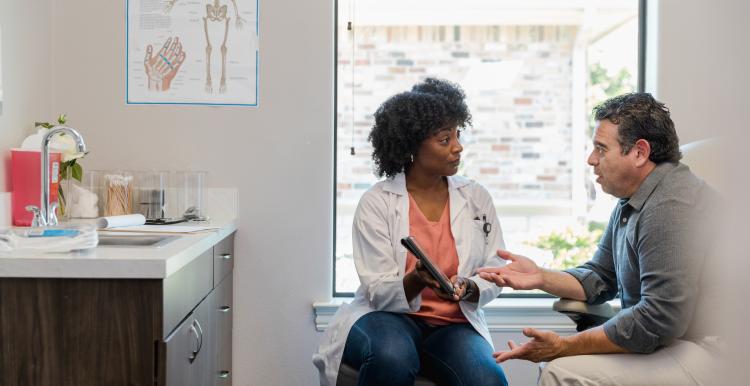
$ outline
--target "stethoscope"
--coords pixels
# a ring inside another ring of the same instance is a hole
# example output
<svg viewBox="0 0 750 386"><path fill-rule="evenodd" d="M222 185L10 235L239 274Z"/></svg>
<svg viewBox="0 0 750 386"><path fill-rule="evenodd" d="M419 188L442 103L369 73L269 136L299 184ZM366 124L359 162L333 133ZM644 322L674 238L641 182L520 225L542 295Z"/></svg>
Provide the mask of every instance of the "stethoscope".
<svg viewBox="0 0 750 386"><path fill-rule="evenodd" d="M485 234L486 239L488 237L491 231L492 225L491 223L487 221L486 215L483 214L482 217L483 224L482 229ZM474 220L479 220L479 219L478 215Z"/></svg>

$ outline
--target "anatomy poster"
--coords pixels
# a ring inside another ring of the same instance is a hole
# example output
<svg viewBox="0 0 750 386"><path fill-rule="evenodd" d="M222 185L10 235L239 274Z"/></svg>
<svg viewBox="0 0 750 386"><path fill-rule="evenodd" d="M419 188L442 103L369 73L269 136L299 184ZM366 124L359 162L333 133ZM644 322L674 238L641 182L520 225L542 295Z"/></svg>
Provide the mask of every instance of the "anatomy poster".
<svg viewBox="0 0 750 386"><path fill-rule="evenodd" d="M127 0L127 104L193 104L258 106L257 90L259 57L258 32L258 0Z"/></svg>

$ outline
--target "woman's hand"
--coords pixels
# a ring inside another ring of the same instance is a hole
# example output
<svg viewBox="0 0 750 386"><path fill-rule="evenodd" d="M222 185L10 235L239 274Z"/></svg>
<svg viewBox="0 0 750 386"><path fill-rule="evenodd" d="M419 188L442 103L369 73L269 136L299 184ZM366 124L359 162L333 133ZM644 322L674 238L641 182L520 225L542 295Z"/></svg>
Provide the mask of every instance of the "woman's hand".
<svg viewBox="0 0 750 386"><path fill-rule="evenodd" d="M477 284L473 281L467 278L459 276L453 276L451 279L454 287L455 293L459 300L463 300L476 303L479 299L479 289Z"/></svg>
<svg viewBox="0 0 750 386"><path fill-rule="evenodd" d="M420 260L417 260L415 270L419 275L425 287L432 289L435 294L442 299L450 301L458 301L460 298L457 294L451 295L444 291L437 280L432 277L432 276Z"/></svg>
<svg viewBox="0 0 750 386"><path fill-rule="evenodd" d="M458 302L461 298L458 290L452 295L449 294L442 289L438 281L432 277L432 276L419 259L417 260L414 270L408 274L404 281L415 281L419 283L419 287L418 292L421 292L422 289L426 287L430 288L438 297L444 300ZM454 283L454 289L457 289L457 283L454 279L450 280ZM411 275L417 279L411 279L407 277ZM407 291L407 298L409 298L409 291ZM414 289L413 287L409 286L409 289ZM464 289L467 287L464 284ZM453 279L457 278L455 275Z"/></svg>
<svg viewBox="0 0 750 386"><path fill-rule="evenodd" d="M454 296L448 294L442 290L438 281L432 277L428 270L424 266L420 260L416 260L415 269L404 276L404 287L407 298L410 301L426 287L430 288L439 297L446 300L457 301Z"/></svg>
<svg viewBox="0 0 750 386"><path fill-rule="evenodd" d="M421 284L425 287L436 288L440 288L439 282L432 277L428 270L424 266L420 260L417 260L415 266L414 273L416 273L418 277Z"/></svg>

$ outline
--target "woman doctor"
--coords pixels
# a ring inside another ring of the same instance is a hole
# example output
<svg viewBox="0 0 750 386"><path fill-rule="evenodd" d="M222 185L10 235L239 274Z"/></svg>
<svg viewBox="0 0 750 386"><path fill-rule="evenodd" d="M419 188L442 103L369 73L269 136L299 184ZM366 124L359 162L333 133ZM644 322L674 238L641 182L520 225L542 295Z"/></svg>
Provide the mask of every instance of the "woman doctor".
<svg viewBox="0 0 750 386"><path fill-rule="evenodd" d="M363 194L354 216L353 233L354 261L361 283L351 304L343 305L334 317L313 360L320 372L321 385L335 385L341 361L359 371L358 385L413 385L418 372L441 385L507 385L503 370L492 358L493 346L481 307L496 297L501 289L475 275L476 268L504 265L495 252L504 246L501 230L490 195L482 186L470 180L456 176L463 148L459 140L460 132L471 120L462 89L446 81L428 78L410 91L395 95L383 103L375 113L375 123L369 136L378 175L388 177ZM453 283L455 296L444 292L416 258L401 245L400 239L409 235L414 236L422 248Z"/></svg>

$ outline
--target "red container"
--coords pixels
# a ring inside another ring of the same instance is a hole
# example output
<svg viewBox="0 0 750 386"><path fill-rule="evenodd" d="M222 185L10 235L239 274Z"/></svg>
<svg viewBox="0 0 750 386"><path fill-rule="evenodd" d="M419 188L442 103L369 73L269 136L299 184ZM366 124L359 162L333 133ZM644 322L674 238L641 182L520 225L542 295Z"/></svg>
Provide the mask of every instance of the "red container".
<svg viewBox="0 0 750 386"><path fill-rule="evenodd" d="M33 205L41 208L41 171L40 167L41 155L40 150L11 149L11 184L12 222L14 226L30 226L33 219L33 214L24 208L28 205ZM49 162L50 178L50 202L58 201L58 188L61 153L50 152Z"/></svg>

